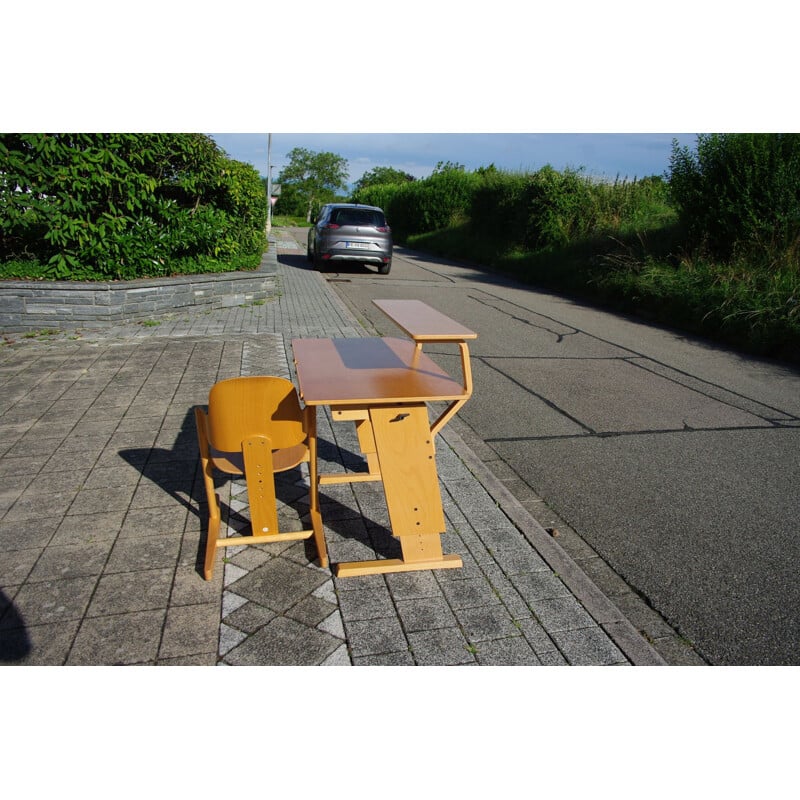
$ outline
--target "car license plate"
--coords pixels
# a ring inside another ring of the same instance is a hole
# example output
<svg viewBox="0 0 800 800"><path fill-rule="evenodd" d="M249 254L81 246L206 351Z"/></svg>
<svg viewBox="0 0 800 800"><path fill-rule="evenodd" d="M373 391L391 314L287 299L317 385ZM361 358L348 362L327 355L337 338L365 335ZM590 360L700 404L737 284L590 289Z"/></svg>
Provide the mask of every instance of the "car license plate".
<svg viewBox="0 0 800 800"><path fill-rule="evenodd" d="M369 244L365 242L347 242L346 244L347 248L364 249L369 249Z"/></svg>

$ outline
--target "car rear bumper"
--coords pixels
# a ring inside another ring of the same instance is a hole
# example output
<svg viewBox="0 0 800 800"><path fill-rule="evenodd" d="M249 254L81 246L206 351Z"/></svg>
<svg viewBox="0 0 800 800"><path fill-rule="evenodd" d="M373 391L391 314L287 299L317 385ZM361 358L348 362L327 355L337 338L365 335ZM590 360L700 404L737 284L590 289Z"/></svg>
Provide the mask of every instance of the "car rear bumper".
<svg viewBox="0 0 800 800"><path fill-rule="evenodd" d="M381 264L385 263L391 259L391 252L374 249L367 250L343 249L336 248L322 253L323 260L338 261L363 262Z"/></svg>

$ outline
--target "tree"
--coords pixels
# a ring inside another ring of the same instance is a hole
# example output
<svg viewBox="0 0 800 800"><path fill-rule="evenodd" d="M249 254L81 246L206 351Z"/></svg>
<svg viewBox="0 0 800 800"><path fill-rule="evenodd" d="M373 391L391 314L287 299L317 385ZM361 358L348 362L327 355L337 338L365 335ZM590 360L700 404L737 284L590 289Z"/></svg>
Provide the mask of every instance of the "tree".
<svg viewBox="0 0 800 800"><path fill-rule="evenodd" d="M387 184L399 184L411 182L415 180L414 176L391 167L379 166L363 174L361 178L354 184L354 192L364 189L371 186Z"/></svg>
<svg viewBox="0 0 800 800"><path fill-rule="evenodd" d="M293 191L303 199L307 221L311 221L312 212L315 207L331 201L338 190L347 190L346 179L348 175L348 161L342 157L330 152L316 152L301 148L294 148L286 155L290 162L280 173L279 180L284 192L287 186L291 186Z"/></svg>

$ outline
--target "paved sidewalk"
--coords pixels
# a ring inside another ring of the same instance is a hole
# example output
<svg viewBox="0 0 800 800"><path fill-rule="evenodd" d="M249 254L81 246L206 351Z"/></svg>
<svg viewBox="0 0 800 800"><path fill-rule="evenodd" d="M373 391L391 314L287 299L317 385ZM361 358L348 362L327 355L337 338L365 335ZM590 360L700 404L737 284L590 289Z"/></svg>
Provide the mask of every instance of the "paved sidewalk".
<svg viewBox="0 0 800 800"><path fill-rule="evenodd" d="M213 582L200 577L206 512L192 411L215 381L241 374L293 375L288 342L295 337L366 335L288 234L278 231L267 258L277 271L278 296L264 304L182 315L157 321L36 337L8 336L15 341L0 347L0 654L2 664L399 665L582 665L663 664L663 660L490 472L450 424L437 441L437 461L448 528L443 540L445 551L462 555L464 569L339 579L316 565L311 544L300 542L220 551ZM380 483L323 486L322 513L332 562L396 554ZM328 414L319 414L321 470L358 469L361 463L353 425L331 423ZM283 524L300 524L307 505L308 472L298 469L281 476L279 492ZM233 532L248 525L244 481L219 482L227 527Z"/></svg>

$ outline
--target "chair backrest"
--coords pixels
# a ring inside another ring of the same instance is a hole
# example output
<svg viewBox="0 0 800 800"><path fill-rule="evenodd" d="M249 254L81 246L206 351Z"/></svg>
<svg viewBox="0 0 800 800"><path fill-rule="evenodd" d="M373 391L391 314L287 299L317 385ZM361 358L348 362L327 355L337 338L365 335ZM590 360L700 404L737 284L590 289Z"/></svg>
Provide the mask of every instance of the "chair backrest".
<svg viewBox="0 0 800 800"><path fill-rule="evenodd" d="M247 376L220 381L213 386L209 395L208 428L211 447L222 452L237 452L241 450L242 442L248 436L260 434L269 436L273 450L292 447L305 441L306 437L298 395L293 383L280 377L264 376Z"/></svg>

